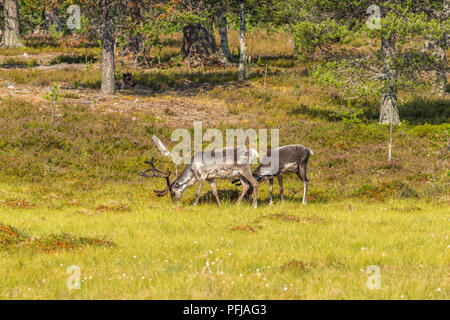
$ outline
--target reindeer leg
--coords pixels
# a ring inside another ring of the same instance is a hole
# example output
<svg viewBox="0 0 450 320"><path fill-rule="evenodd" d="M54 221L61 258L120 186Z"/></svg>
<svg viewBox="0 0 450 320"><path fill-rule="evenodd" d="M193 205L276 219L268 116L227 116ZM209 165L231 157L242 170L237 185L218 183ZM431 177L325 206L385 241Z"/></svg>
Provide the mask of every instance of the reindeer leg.
<svg viewBox="0 0 450 320"><path fill-rule="evenodd" d="M250 184L245 178L241 177L240 179L241 181L242 186L243 184L242 185L242 180L243 178L248 185L249 185L249 189L246 192L245 197L246 201L250 201L252 192L253 192L253 190Z"/></svg>
<svg viewBox="0 0 450 320"><path fill-rule="evenodd" d="M251 175L249 176L253 179L249 181L252 183L253 187L253 202L252 204L254 208L257 208L257 199L258 187L258 183L256 179Z"/></svg>
<svg viewBox="0 0 450 320"><path fill-rule="evenodd" d="M253 177L250 167L246 167L239 170L239 172L243 178L244 177L248 181L253 188L253 200L252 204L254 208L257 208L257 198L258 184L257 180Z"/></svg>
<svg viewBox="0 0 450 320"><path fill-rule="evenodd" d="M302 181L304 185L304 191L303 195L302 204L306 205L307 203L307 198L306 200L307 194L307 192L309 181L306 175L306 167L303 167L299 166L299 170L298 170L297 174Z"/></svg>
<svg viewBox="0 0 450 320"><path fill-rule="evenodd" d="M210 182L212 192L216 199L217 203L219 207L221 206L221 202L219 197L216 185L214 180L209 180L209 184Z"/></svg>
<svg viewBox="0 0 450 320"><path fill-rule="evenodd" d="M238 199L237 204L240 205L243 199L246 195L248 190L249 190L250 186L249 185L245 179L241 179L242 186L243 188L241 193Z"/></svg>
<svg viewBox="0 0 450 320"><path fill-rule="evenodd" d="M205 179L203 178L199 180L197 189L196 194L196 198L194 204L195 205L197 205L200 198L204 182L205 182Z"/></svg>
<svg viewBox="0 0 450 320"><path fill-rule="evenodd" d="M253 189L251 185L249 185L249 188L246 193L246 201L248 201L249 202L251 198L252 192L253 194Z"/></svg>
<svg viewBox="0 0 450 320"><path fill-rule="evenodd" d="M306 200L307 195L308 183L307 181L305 184L304 182L304 188L303 199L302 204L306 205L307 203L307 198Z"/></svg>
<svg viewBox="0 0 450 320"><path fill-rule="evenodd" d="M273 178L269 178L269 188L270 196L269 205L272 205L273 203Z"/></svg>
<svg viewBox="0 0 450 320"><path fill-rule="evenodd" d="M283 194L284 192L283 183L283 179L281 174L277 176L279 184L280 192L281 202L284 202L284 198Z"/></svg>

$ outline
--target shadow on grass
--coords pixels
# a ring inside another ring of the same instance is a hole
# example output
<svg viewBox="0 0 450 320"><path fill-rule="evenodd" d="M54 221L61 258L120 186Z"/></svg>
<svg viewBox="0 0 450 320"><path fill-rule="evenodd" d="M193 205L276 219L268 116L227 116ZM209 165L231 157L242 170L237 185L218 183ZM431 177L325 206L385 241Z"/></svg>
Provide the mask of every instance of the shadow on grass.
<svg viewBox="0 0 450 320"><path fill-rule="evenodd" d="M413 124L422 124L427 123L436 125L450 122L450 98L437 98L436 100L432 100L423 98L418 98L399 106L400 119L405 120ZM318 118L333 122L345 120L349 116L349 112L316 107L310 107L302 104L302 105L296 107L289 112L290 115L305 115L311 118ZM379 120L379 102L375 101L366 101L355 104L355 108L359 109L363 112L359 117L363 122Z"/></svg>
<svg viewBox="0 0 450 320"><path fill-rule="evenodd" d="M39 65L35 65L17 64L5 63L0 65L0 68L5 69L25 69L38 66Z"/></svg>
<svg viewBox="0 0 450 320"><path fill-rule="evenodd" d="M416 99L399 107L400 117L402 120L406 120L414 124L422 124L424 123L437 124L450 123L450 98L440 98L435 100L431 100L420 98L416 98Z"/></svg>
<svg viewBox="0 0 450 320"><path fill-rule="evenodd" d="M70 35L66 37L58 39L52 37L52 36L48 34L46 35L25 35L22 40L26 47L37 48L56 48L54 49L60 48L62 44L72 43L73 39ZM83 43L81 46L83 47L87 45L88 48L93 48L99 46L95 41L91 41L88 43ZM73 47L79 47L78 45Z"/></svg>
<svg viewBox="0 0 450 320"><path fill-rule="evenodd" d="M225 202L229 203L236 204L242 190L236 189L234 190L218 190L219 197L221 202ZM208 203L209 204L217 204L216 200L212 192L210 190L200 198L199 203L202 204ZM259 192L258 197L258 206L269 206L269 198L265 195L261 195ZM244 198L241 205L251 205L252 201L251 199ZM274 199L279 200L279 197Z"/></svg>
<svg viewBox="0 0 450 320"><path fill-rule="evenodd" d="M241 192L241 189L230 189L226 190L218 190L219 197L222 202L235 203L236 204ZM308 201L312 203L325 203L329 201L328 195L323 190L310 189L308 193ZM295 202L301 205L303 198L303 188L297 192L288 195L284 194L284 201L291 202ZM199 201L200 204L216 204L216 200L211 190L203 194ZM269 193L263 192L258 192L258 206L270 206L270 202ZM273 202L275 204L279 204L283 203L279 194L280 193L274 193ZM242 205L251 205L252 200L245 197L242 202Z"/></svg>
<svg viewBox="0 0 450 320"><path fill-rule="evenodd" d="M39 48L50 47L54 48L58 48L60 45L57 40L56 40L49 36L25 36L24 38L23 36L23 41L26 46L26 47Z"/></svg>
<svg viewBox="0 0 450 320"><path fill-rule="evenodd" d="M236 202L240 194L240 190L234 190L228 189L230 190L218 190L219 197L221 201L233 203ZM212 204L216 204L216 200L212 192L213 191L208 191L207 193L203 194L199 201L200 204L207 203Z"/></svg>
<svg viewBox="0 0 450 320"><path fill-rule="evenodd" d="M69 54L62 54L53 58L50 63L51 65L62 64L80 64L88 62L93 63L97 62L100 59L94 55L90 54L87 55L83 54L75 54L77 55Z"/></svg>
<svg viewBox="0 0 450 320"><path fill-rule="evenodd" d="M435 99L416 97L412 101L399 105L400 120L405 120L413 124L422 124L426 123L435 124L441 124L450 122L450 98L437 98ZM370 101L363 101L355 105L359 108L363 111L362 120L366 120L377 121L379 118L379 112L380 108L379 101L371 98Z"/></svg>
<svg viewBox="0 0 450 320"><path fill-rule="evenodd" d="M295 66L298 61L297 57L290 55L282 55L278 56L261 56L256 59L257 63L261 65L265 65L284 68L291 68Z"/></svg>
<svg viewBox="0 0 450 320"><path fill-rule="evenodd" d="M303 104L288 112L289 115L305 115L310 117L311 118L318 118L323 119L329 121L338 121L342 120L342 116L336 111L327 109L319 108L312 108Z"/></svg>
<svg viewBox="0 0 450 320"><path fill-rule="evenodd" d="M133 74L133 80L135 81L136 87L132 89L121 91L121 94L127 95L148 96L154 96L155 93L162 94L168 93L183 96L195 96L201 93L212 90L218 87L229 87L242 88L250 85L245 82L237 82L237 70L225 69L204 71L199 69L191 72L186 71L180 72L142 72Z"/></svg>

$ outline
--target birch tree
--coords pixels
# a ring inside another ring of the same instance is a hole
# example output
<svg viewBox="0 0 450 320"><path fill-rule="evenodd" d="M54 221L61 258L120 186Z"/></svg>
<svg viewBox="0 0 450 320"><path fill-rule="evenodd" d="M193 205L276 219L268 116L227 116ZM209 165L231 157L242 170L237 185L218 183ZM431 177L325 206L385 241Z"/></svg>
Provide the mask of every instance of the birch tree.
<svg viewBox="0 0 450 320"><path fill-rule="evenodd" d="M239 41L240 46L239 63L238 79L241 81L245 79L246 73L246 53L247 49L246 38L246 7L244 1L241 1L239 5L240 10L239 11L240 20Z"/></svg>
<svg viewBox="0 0 450 320"><path fill-rule="evenodd" d="M379 120L380 124L392 124L397 125L401 123L400 120L398 106L398 94L397 89L398 71L395 64L397 52L396 51L396 46L395 31L381 27L381 55L383 63L381 72L382 74L383 87L381 91L380 108L380 116ZM382 8L381 18L386 19L389 9L385 8Z"/></svg>
<svg viewBox="0 0 450 320"><path fill-rule="evenodd" d="M102 56L102 77L101 92L103 95L107 95L114 94L115 90L115 68L114 55L115 47L114 28L114 24L111 15L111 0L101 0L100 6L101 10L101 33Z"/></svg>

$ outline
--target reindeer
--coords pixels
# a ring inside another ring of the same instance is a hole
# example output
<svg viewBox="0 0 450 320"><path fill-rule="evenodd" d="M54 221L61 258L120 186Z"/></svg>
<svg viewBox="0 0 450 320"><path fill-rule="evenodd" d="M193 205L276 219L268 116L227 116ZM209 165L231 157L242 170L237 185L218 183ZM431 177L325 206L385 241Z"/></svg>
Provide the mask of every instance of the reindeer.
<svg viewBox="0 0 450 320"><path fill-rule="evenodd" d="M173 201L176 202L180 200L185 189L193 185L198 181L198 185L194 205L198 204L205 180L211 185L211 189L219 207L221 204L214 179L233 179L238 177L244 187L238 201L238 206L251 187L253 195L253 206L257 208L257 198L258 182L253 176L251 170L252 157L255 157L256 150L250 149L246 147L239 147L235 148L228 148L209 151L201 151L196 153L191 160L191 164L187 165L179 176L171 183L170 180L170 172L165 172L154 167L154 158L149 161L144 162L152 167L143 171L140 176L147 177L157 177L166 179L167 186L165 190L161 191L154 190L155 194L160 197L164 196L170 191L171 196Z"/></svg>
<svg viewBox="0 0 450 320"><path fill-rule="evenodd" d="M302 180L304 187L303 199L302 203L306 205L307 201L306 198L309 181L306 174L307 170L307 166L310 155L313 155L313 150L298 144L296 145L289 145L269 150L259 166L253 171L252 175L259 183L265 180L269 179L270 203L271 206L273 203L273 178L276 176L279 182L281 201L283 202L284 199L283 194L283 175L290 173L296 173L298 177ZM278 166L273 166L271 161L278 161ZM247 198L252 191L251 187L247 192ZM233 183L238 184L238 180L233 180Z"/></svg>

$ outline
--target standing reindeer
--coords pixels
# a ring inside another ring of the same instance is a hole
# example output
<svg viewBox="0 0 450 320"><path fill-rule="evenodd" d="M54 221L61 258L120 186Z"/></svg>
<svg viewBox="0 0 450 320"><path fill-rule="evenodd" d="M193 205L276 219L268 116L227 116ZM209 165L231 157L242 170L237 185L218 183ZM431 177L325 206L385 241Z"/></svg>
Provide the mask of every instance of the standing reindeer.
<svg viewBox="0 0 450 320"><path fill-rule="evenodd" d="M154 190L157 196L161 197L165 195L170 191L171 196L173 201L176 202L181 198L184 190L198 181L198 185L194 205L197 205L200 198L202 189L205 181L209 182L213 193L216 199L218 206L221 204L214 179L234 179L238 176L243 186L242 192L238 200L239 205L251 187L253 195L253 206L257 208L257 199L258 181L252 176L251 167L252 159L257 151L246 147L238 147L236 148L229 148L210 151L201 151L196 153L191 160L191 164L187 165L179 176L171 183L170 180L170 172L165 172L154 167L154 158L145 162L151 166L151 168L143 171L140 176L147 177L160 177L166 180L167 186L165 190L161 191Z"/></svg>
<svg viewBox="0 0 450 320"><path fill-rule="evenodd" d="M313 151L310 149L301 145L289 145L269 150L259 166L254 170L252 175L259 183L265 180L269 179L270 203L271 206L273 203L273 178L276 176L279 182L281 201L283 202L284 199L283 194L283 174L296 173L298 177L302 180L304 187L303 199L302 203L306 205L307 201L306 198L309 181L307 177L307 167L310 155L313 155ZM275 161L278 160L279 164L278 166L272 166L271 161ZM247 196L253 191L249 188ZM278 156L271 157L271 155L276 154L278 151ZM234 180L233 183L236 183L240 180Z"/></svg>

